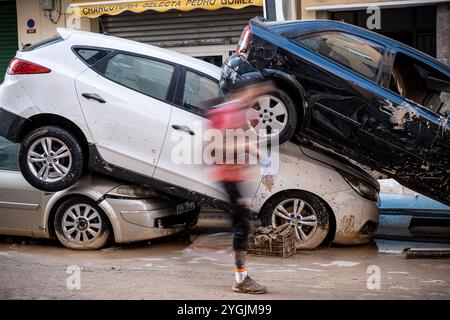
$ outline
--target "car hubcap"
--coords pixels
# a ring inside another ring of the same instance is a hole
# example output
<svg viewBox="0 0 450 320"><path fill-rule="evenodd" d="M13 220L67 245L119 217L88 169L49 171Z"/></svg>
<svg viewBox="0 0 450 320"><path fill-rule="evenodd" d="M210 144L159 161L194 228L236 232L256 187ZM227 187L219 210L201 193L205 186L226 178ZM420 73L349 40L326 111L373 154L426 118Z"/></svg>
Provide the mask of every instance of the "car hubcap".
<svg viewBox="0 0 450 320"><path fill-rule="evenodd" d="M294 229L296 237L298 242L305 242L313 236L317 228L317 216L313 208L306 202L297 198L293 198L282 201L275 209L272 215L272 225L275 227L289 222L290 227Z"/></svg>
<svg viewBox="0 0 450 320"><path fill-rule="evenodd" d="M84 204L78 204L69 208L63 215L62 222L63 232L66 238L72 241L83 243L93 241L99 237L101 229L101 218L98 212L91 206Z"/></svg>
<svg viewBox="0 0 450 320"><path fill-rule="evenodd" d="M287 124L288 115L287 108L281 100L273 96L265 95L258 98L256 104L247 110L247 123L251 130L255 132L259 136L276 136L282 131L283 131Z"/></svg>
<svg viewBox="0 0 450 320"><path fill-rule="evenodd" d="M28 166L35 177L42 181L49 182L55 182L65 177L69 173L72 163L72 156L66 144L60 140L52 137L45 137L34 142L28 152L27 158Z"/></svg>

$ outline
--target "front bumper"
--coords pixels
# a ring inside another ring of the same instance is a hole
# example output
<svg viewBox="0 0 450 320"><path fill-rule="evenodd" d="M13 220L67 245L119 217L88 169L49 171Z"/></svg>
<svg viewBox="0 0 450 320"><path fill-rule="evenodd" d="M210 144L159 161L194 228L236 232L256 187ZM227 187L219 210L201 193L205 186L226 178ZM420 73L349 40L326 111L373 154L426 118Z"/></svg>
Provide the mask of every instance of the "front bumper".
<svg viewBox="0 0 450 320"><path fill-rule="evenodd" d="M155 199L127 199L107 198L99 204L106 212L110 212L109 217L113 226L115 242L122 243L153 239L166 236L172 235L190 228L196 225L201 207L197 205L189 205L185 202L178 202L174 205L167 202L161 205L155 203ZM180 213L180 206L185 209Z"/></svg>
<svg viewBox="0 0 450 320"><path fill-rule="evenodd" d="M0 108L0 136L2 136L11 142L16 143L20 142L21 138L21 130L24 125L28 120L11 112L3 108Z"/></svg>
<svg viewBox="0 0 450 320"><path fill-rule="evenodd" d="M324 199L330 206L335 216L336 222L336 230L333 242L337 244L349 245L358 244L365 244L370 242L374 235L379 223L379 208L376 202L365 199L358 195L352 188L348 190L326 195Z"/></svg>

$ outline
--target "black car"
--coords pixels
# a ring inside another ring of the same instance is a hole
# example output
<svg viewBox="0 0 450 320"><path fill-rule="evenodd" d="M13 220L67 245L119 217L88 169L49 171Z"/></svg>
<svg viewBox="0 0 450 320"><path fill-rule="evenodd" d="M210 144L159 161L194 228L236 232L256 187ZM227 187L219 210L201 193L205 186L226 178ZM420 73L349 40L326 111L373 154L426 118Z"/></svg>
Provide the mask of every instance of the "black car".
<svg viewBox="0 0 450 320"><path fill-rule="evenodd" d="M258 134L277 136L281 143L295 136L333 150L392 177L411 189L450 205L450 71L448 67L429 56L405 45L370 31L344 23L329 20L281 22L268 22L261 18L254 18L243 31L236 53L227 60L222 67L221 90L227 94L246 83L263 80L272 80L278 88L271 94L260 98L258 103L248 111L248 124Z"/></svg>

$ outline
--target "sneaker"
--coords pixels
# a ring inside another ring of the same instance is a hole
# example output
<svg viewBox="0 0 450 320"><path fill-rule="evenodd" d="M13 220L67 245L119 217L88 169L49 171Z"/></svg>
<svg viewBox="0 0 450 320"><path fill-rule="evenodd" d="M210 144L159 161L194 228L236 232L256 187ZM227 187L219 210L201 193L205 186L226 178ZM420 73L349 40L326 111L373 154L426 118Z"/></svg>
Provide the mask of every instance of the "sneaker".
<svg viewBox="0 0 450 320"><path fill-rule="evenodd" d="M235 282L233 286L232 285L232 290L235 292L242 293L257 294L261 294L266 293L267 289L265 286L260 285L254 280L247 276L241 283Z"/></svg>

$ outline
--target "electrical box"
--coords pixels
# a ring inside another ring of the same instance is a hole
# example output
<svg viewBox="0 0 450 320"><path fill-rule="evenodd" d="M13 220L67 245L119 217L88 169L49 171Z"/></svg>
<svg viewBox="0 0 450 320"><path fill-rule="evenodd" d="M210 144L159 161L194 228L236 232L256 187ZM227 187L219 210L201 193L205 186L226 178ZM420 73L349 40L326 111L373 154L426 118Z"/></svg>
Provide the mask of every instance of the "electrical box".
<svg viewBox="0 0 450 320"><path fill-rule="evenodd" d="M45 10L53 10L54 6L54 1L52 0L41 0L42 9Z"/></svg>

